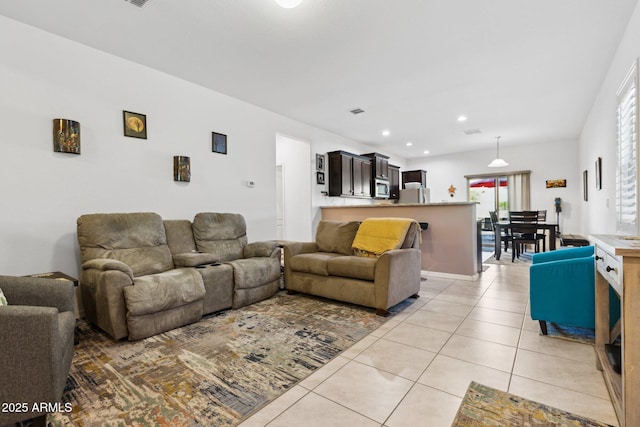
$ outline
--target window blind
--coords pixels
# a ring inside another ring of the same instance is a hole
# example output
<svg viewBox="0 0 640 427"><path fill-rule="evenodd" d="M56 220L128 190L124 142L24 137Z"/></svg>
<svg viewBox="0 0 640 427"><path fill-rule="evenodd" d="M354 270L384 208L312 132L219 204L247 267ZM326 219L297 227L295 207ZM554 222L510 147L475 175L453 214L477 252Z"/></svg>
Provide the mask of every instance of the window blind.
<svg viewBox="0 0 640 427"><path fill-rule="evenodd" d="M618 233L635 235L640 234L638 228L638 134L637 130L638 120L638 73L636 60L624 80L617 92L618 105L617 112L617 147L618 165L616 175L616 202L617 224L616 228Z"/></svg>

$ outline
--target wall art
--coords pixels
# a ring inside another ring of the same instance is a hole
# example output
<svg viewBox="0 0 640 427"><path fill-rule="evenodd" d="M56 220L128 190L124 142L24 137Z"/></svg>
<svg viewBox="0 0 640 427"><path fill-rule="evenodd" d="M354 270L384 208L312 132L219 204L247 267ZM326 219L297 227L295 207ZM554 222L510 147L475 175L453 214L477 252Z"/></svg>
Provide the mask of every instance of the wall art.
<svg viewBox="0 0 640 427"><path fill-rule="evenodd" d="M324 172L316 172L316 183L319 185L324 185L325 183L325 176Z"/></svg>
<svg viewBox="0 0 640 427"><path fill-rule="evenodd" d="M131 137L143 139L147 139L147 130L146 115L127 111L123 111L124 136Z"/></svg>
<svg viewBox="0 0 640 427"><path fill-rule="evenodd" d="M324 171L325 169L325 156L322 154L316 154L316 170L319 171Z"/></svg>
<svg viewBox="0 0 640 427"><path fill-rule="evenodd" d="M190 182L191 173L190 166L190 157L186 156L173 156L173 165L174 181L186 182Z"/></svg>
<svg viewBox="0 0 640 427"><path fill-rule="evenodd" d="M212 151L216 153L227 154L227 135L215 132L212 132Z"/></svg>
<svg viewBox="0 0 640 427"><path fill-rule="evenodd" d="M556 179L554 180L547 180L546 183L546 188L562 188L566 187L566 179Z"/></svg>
<svg viewBox="0 0 640 427"><path fill-rule="evenodd" d="M53 119L53 144L54 152L59 152L77 154L81 154L80 123L76 121L64 119Z"/></svg>
<svg viewBox="0 0 640 427"><path fill-rule="evenodd" d="M595 186L596 190L601 190L602 188L602 158L598 157L595 163Z"/></svg>

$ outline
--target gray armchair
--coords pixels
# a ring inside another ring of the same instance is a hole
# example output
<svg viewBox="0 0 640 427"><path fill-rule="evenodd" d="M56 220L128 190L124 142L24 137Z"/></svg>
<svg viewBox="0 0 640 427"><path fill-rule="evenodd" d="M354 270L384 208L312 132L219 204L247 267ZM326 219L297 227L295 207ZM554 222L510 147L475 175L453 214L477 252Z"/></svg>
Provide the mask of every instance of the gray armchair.
<svg viewBox="0 0 640 427"><path fill-rule="evenodd" d="M2 380L0 380L0 402L11 402L24 404L16 410L0 412L0 426L34 418L44 426L46 413L32 410L34 403L59 403L62 396L73 357L75 320L74 307L74 287L72 282L42 278L0 276L0 287L5 295L9 305L0 307L0 367L2 367Z"/></svg>

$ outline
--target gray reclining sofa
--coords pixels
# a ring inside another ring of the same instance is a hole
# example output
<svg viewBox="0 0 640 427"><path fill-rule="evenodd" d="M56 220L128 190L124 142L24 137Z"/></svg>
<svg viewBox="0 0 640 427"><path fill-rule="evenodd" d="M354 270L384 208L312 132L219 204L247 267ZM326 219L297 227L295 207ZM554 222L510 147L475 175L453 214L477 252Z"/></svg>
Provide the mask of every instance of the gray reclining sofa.
<svg viewBox="0 0 640 427"><path fill-rule="evenodd" d="M218 213L198 213L192 222L185 220L164 220L156 213L108 213L83 215L77 219L77 230L82 262L80 285L85 314L88 319L115 339L137 340L197 321L204 315L230 308L236 308L271 297L278 291L280 278L280 246L275 242L248 243L244 218L240 214Z"/></svg>

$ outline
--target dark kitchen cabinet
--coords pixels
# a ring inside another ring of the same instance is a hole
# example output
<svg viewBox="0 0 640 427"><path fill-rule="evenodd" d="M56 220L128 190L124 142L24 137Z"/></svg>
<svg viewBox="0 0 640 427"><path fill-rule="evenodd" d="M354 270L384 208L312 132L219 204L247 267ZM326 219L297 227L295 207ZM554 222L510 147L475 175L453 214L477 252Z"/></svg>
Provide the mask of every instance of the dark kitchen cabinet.
<svg viewBox="0 0 640 427"><path fill-rule="evenodd" d="M405 183L410 182L420 182L423 188L427 187L426 179L426 175L427 171L425 170L415 170L411 171L402 171L402 188L405 189Z"/></svg>
<svg viewBox="0 0 640 427"><path fill-rule="evenodd" d="M372 167L372 163L370 158L342 151L328 152L329 184L329 196L364 197L371 197Z"/></svg>
<svg viewBox="0 0 640 427"><path fill-rule="evenodd" d="M400 167L395 165L388 165L390 190L389 199L395 200L399 200L400 180Z"/></svg>
<svg viewBox="0 0 640 427"><path fill-rule="evenodd" d="M371 158L373 173L373 177L380 179L389 179L389 165L388 161L389 157L378 153L368 153L362 155Z"/></svg>

